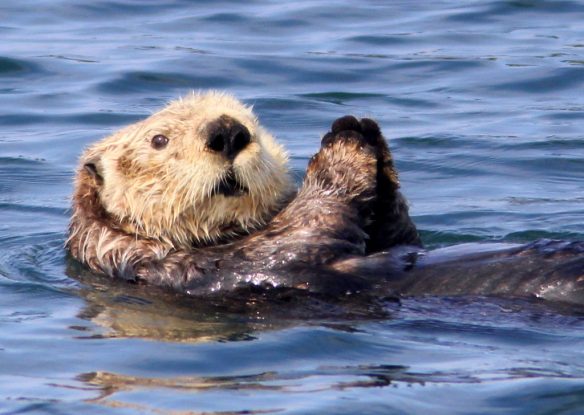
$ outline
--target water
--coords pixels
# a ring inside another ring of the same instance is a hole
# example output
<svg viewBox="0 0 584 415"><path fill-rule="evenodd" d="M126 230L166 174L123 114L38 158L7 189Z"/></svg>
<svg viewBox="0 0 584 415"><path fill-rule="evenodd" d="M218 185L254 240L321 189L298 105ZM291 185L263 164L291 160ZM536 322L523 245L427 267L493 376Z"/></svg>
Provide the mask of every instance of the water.
<svg viewBox="0 0 584 415"><path fill-rule="evenodd" d="M77 157L87 144L162 107L164 103L193 89L225 88L254 106L263 123L290 149L294 171L300 175L332 120L347 113L373 117L383 125L401 172L401 181L427 245L440 246L469 241L526 241L542 237L584 239L584 132L584 2L547 0L410 2L402 1L189 2L28 0L0 4L0 320L0 414L145 414L239 413L578 414L584 412L584 320L568 310L523 301L428 298L387 305L385 309L312 316L310 307L288 316L285 304L247 314L197 307L183 298L92 278L79 281L68 277L64 244L72 177Z"/></svg>

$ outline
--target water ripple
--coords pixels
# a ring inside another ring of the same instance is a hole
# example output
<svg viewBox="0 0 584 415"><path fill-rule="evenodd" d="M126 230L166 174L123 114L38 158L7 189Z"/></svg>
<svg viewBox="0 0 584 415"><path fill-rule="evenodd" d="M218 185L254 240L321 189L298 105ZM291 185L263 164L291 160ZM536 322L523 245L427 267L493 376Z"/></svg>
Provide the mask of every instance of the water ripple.
<svg viewBox="0 0 584 415"><path fill-rule="evenodd" d="M551 91L557 91L565 89L572 89L576 88L584 82L584 68L557 68L549 71L544 75L539 70L537 74L532 75L527 79L516 79L491 86L495 90L499 90L521 92L530 94Z"/></svg>
<svg viewBox="0 0 584 415"><path fill-rule="evenodd" d="M40 66L30 61L20 60L22 59L16 59L9 57L0 56L0 78L13 77L24 77L28 76L32 74L38 74L43 72Z"/></svg>

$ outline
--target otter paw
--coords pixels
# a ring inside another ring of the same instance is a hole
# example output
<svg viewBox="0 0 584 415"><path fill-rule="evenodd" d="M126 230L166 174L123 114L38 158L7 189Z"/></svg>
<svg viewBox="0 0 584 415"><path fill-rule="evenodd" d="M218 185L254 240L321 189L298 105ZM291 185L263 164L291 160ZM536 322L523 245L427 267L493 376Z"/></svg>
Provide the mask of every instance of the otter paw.
<svg viewBox="0 0 584 415"><path fill-rule="evenodd" d="M336 135L345 132L354 132L360 134L368 144L374 147L387 147L381 133L379 125L373 120L368 118L364 118L360 120L351 115L346 115L335 120L331 126L331 134Z"/></svg>
<svg viewBox="0 0 584 415"><path fill-rule="evenodd" d="M338 133L329 132L325 134L321 141L321 148L329 148L336 144L348 144L352 143L356 144L360 148L370 147L369 143L361 133L356 131L347 130L343 130Z"/></svg>
<svg viewBox="0 0 584 415"><path fill-rule="evenodd" d="M361 133L362 131L361 125L359 121L354 116L350 115L346 115L337 119L332 123L331 127L331 131L333 134L337 134L342 131L355 131Z"/></svg>
<svg viewBox="0 0 584 415"><path fill-rule="evenodd" d="M392 157L387 143L381 132L379 125L374 120L367 118L358 119L350 115L346 115L335 120L331 126L331 132L326 135L323 139L323 145L332 139L330 136L352 134L358 134L374 151L378 161L378 180L380 184L380 193L386 193L385 188L394 190L399 187L399 182L397 173L394 166Z"/></svg>
<svg viewBox="0 0 584 415"><path fill-rule="evenodd" d="M321 142L321 150L317 155L318 160L324 158L325 154L329 154L328 158L346 167L349 165L356 168L357 164L368 165L368 168L364 170L369 173L372 161L378 171L384 168L385 161L391 161L391 157L386 143L376 122L370 119L366 118L359 120L350 114L337 119L332 123L330 131L325 134Z"/></svg>
<svg viewBox="0 0 584 415"><path fill-rule="evenodd" d="M356 129L361 129L360 124L354 117L347 117L345 126L350 126L354 129L336 128L323 136L321 149L309 162L305 182L310 183L315 183L329 194L334 194L338 197L345 198L347 202L355 201L365 209L375 194L378 161L379 157L377 148L371 145L362 133Z"/></svg>

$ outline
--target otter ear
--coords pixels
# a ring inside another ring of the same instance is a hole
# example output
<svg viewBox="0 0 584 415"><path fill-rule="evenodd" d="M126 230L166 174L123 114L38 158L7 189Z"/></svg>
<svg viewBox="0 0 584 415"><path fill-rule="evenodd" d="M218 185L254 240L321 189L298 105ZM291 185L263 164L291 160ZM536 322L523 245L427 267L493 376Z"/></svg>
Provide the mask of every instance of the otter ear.
<svg viewBox="0 0 584 415"><path fill-rule="evenodd" d="M98 155L89 159L85 160L83 167L86 172L95 180L96 184L101 185L103 184L102 166L101 159Z"/></svg>

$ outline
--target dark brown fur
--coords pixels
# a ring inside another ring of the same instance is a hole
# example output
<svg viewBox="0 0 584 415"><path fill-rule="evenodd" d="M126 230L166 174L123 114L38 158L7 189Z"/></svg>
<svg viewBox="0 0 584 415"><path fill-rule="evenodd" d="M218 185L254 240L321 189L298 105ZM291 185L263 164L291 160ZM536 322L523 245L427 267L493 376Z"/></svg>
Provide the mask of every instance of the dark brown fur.
<svg viewBox="0 0 584 415"><path fill-rule="evenodd" d="M333 265L337 260L352 256L361 256L367 253L369 240L367 229L371 221L394 221L397 213L402 214L401 221L392 224L400 229L395 235L405 233L416 236L404 242L418 242L417 233L407 213L405 202L401 196L396 198L397 183L380 202L390 204L393 198L401 205L387 216L380 215L376 202L379 190L378 181L386 174L389 182L396 179L384 139L366 135L354 130L338 129L324 137L322 148L310 161L304 182L295 199L271 221L265 229L229 244L190 250L169 250L156 241L125 233L121 225L111 218L99 202L99 183L84 170L79 172L82 180L73 202L74 210L70 228L71 235L68 245L72 255L97 272L138 282L146 282L196 294L232 289L249 283L273 286L287 286L321 292L342 292L366 288L370 283L358 276L337 271ZM374 249L390 246L400 242L393 236L385 245L376 239ZM384 167L383 175L377 172L380 166Z"/></svg>
<svg viewBox="0 0 584 415"><path fill-rule="evenodd" d="M409 215L409 209L405 198L401 195L397 170L394 165L392 155L376 121L366 118L359 120L352 116L346 116L338 119L333 123L330 137L345 131L356 131L362 134L365 139L372 147L376 149L377 161L376 188L376 197L371 206L373 214L371 224L365 228L369 238L367 245L367 253L373 253L388 249L397 245L414 245L421 246L421 241L416 228Z"/></svg>
<svg viewBox="0 0 584 415"><path fill-rule="evenodd" d="M153 284L197 295L209 295L235 290L241 287L286 287L335 296L349 292L367 292L382 296L396 293L402 295L495 295L533 297L584 305L584 242L542 241L526 245L482 245L426 252L421 248L418 233L408 214L407 204L399 191L399 183L390 153L377 125L369 119L358 120L351 116L338 119L323 140L321 149L310 161L304 182L296 197L262 230L231 243L189 250L172 250L159 242L124 232L121 225L111 218L99 201L100 180L85 170L79 170L80 180L74 199L68 246L73 256L97 272L135 282Z"/></svg>

